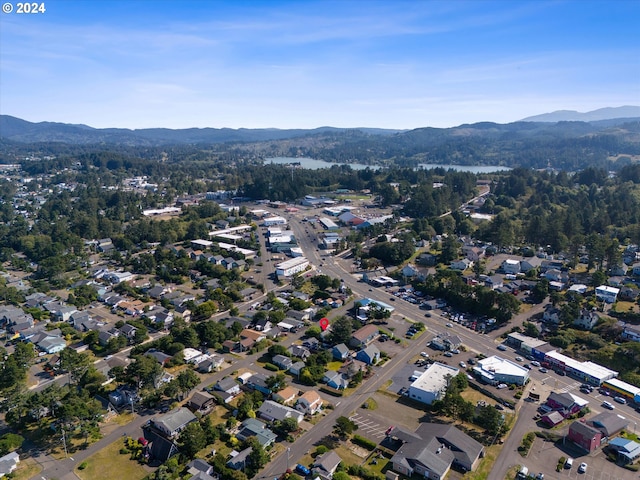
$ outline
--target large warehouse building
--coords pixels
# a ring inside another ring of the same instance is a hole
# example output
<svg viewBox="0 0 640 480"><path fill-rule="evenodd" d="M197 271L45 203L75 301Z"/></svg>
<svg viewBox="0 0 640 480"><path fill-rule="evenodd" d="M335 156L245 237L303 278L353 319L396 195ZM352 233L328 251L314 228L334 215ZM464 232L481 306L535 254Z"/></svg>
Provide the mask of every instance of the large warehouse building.
<svg viewBox="0 0 640 480"><path fill-rule="evenodd" d="M430 405L436 400L443 398L450 378L456 376L461 370L438 362L435 362L411 384L408 391L408 396L413 400Z"/></svg>

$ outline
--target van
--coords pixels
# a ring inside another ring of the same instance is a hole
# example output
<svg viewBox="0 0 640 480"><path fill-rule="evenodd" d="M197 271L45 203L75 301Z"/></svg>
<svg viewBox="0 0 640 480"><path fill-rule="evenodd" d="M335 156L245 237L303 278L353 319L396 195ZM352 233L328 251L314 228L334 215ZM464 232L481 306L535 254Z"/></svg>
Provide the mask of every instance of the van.
<svg viewBox="0 0 640 480"><path fill-rule="evenodd" d="M522 480L526 479L528 476L528 468L525 466L521 466L519 472L518 470L517 479Z"/></svg>
<svg viewBox="0 0 640 480"><path fill-rule="evenodd" d="M565 469L569 469L572 467L573 463L573 458L570 457L566 459L564 466Z"/></svg>

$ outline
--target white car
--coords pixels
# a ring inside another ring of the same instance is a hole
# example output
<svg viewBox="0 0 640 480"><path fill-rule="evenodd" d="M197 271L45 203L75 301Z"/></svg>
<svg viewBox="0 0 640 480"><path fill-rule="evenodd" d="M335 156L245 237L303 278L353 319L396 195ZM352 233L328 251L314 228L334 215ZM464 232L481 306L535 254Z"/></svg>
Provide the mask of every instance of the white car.
<svg viewBox="0 0 640 480"><path fill-rule="evenodd" d="M500 384L496 387L499 389L503 389L508 387L508 385L503 383L501 384Z"/></svg>
<svg viewBox="0 0 640 480"><path fill-rule="evenodd" d="M523 361L523 358L519 356L515 358L516 361L521 362Z"/></svg>
<svg viewBox="0 0 640 480"><path fill-rule="evenodd" d="M421 352L420 355L425 358L429 358L429 354L425 352Z"/></svg>
<svg viewBox="0 0 640 480"><path fill-rule="evenodd" d="M531 365L536 366L534 367L539 367L542 365L537 361L531 361Z"/></svg>
<svg viewBox="0 0 640 480"><path fill-rule="evenodd" d="M451 328L452 327L454 326L450 323L447 323L446 326L447 327Z"/></svg>
<svg viewBox="0 0 640 480"><path fill-rule="evenodd" d="M466 368L466 366L465 362L461 361L459 364L461 368Z"/></svg>
<svg viewBox="0 0 640 480"><path fill-rule="evenodd" d="M581 473L586 473L588 467L587 463L583 462L579 465L578 472Z"/></svg>

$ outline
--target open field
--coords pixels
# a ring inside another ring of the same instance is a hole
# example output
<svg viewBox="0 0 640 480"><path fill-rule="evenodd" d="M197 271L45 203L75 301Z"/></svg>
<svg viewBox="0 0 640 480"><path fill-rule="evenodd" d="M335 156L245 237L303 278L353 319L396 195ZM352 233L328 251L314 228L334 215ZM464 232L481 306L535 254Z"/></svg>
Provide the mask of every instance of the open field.
<svg viewBox="0 0 640 480"><path fill-rule="evenodd" d="M148 473L144 467L135 461L130 459L129 455L123 455L118 452L123 445L122 441L118 440L109 445L87 459L84 463L86 463L86 467L83 471L77 468L73 471L77 476L83 480L119 480L123 479L136 480L144 478Z"/></svg>

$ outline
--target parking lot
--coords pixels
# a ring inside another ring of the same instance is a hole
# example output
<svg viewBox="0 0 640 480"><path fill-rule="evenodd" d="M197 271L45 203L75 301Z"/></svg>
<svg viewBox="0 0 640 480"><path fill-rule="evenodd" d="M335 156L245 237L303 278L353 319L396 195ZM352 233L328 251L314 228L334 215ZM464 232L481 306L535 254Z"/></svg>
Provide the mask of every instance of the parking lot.
<svg viewBox="0 0 640 480"><path fill-rule="evenodd" d="M363 415L359 413L355 413L349 417L358 427L358 433L366 437L379 442L385 437L385 433L391 425L386 425L379 422L378 419L374 419L371 415Z"/></svg>

